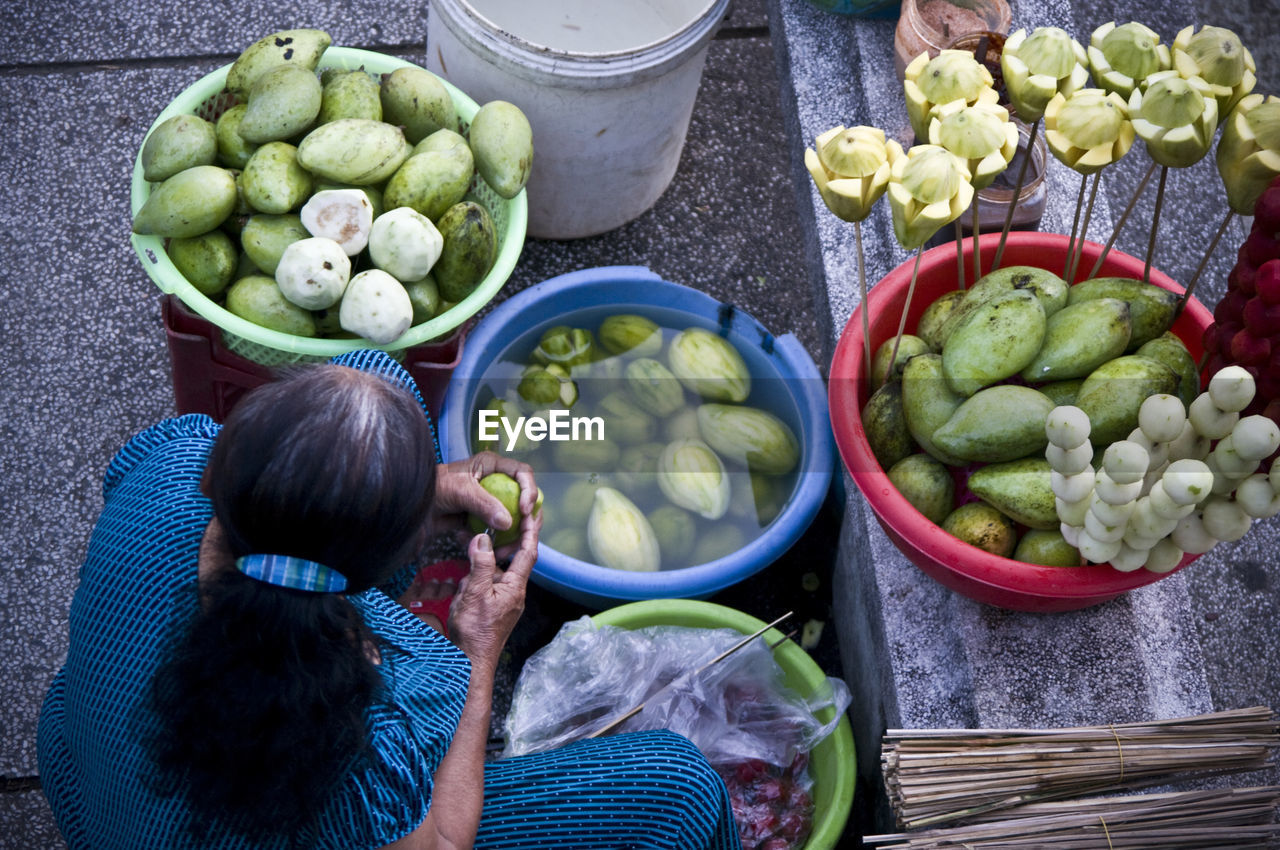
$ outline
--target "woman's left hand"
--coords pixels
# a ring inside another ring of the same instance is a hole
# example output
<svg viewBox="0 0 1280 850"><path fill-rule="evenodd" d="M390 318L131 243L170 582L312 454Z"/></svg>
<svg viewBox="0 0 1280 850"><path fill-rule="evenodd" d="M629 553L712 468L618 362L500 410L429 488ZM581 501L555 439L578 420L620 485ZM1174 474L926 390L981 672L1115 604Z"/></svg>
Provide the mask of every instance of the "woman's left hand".
<svg viewBox="0 0 1280 850"><path fill-rule="evenodd" d="M491 528L504 531L520 524L522 515L527 517L533 510L537 497L537 489L532 468L527 464L489 452L481 452L469 458L442 465L437 468L435 510L438 527L459 528L465 526L466 514L473 514L481 518ZM520 486L519 508L520 516L510 517L502 503L478 484L481 479L494 472L502 472L514 478ZM518 546L513 545L499 549L499 558ZM539 517L531 519L541 522Z"/></svg>

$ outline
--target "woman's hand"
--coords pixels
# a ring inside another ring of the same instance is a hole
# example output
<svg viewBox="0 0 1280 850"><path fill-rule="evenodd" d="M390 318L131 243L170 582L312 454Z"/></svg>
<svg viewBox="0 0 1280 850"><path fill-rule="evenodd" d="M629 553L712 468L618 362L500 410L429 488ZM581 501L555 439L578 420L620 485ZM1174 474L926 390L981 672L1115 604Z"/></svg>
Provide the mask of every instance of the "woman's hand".
<svg viewBox="0 0 1280 850"><path fill-rule="evenodd" d="M435 507L437 528L459 528L463 526L467 514L474 514L484 520L488 526L496 530L509 530L513 523L521 523L521 517L510 517L500 501L480 486L479 480L494 472L502 472L514 478L520 486L519 511L526 518L532 511L537 499L537 489L532 468L527 464L489 452L481 452L469 458L439 466L437 472ZM514 545L501 547L497 555L503 558L512 556L519 549ZM538 517L537 526L542 525Z"/></svg>
<svg viewBox="0 0 1280 850"><path fill-rule="evenodd" d="M472 537L468 552L472 570L460 583L450 608L449 629L453 640L469 657L474 667L484 668L482 675L492 675L502 650L523 609L527 582L537 557L537 540L540 518L525 516L517 550L506 572L498 569L491 541L487 533Z"/></svg>

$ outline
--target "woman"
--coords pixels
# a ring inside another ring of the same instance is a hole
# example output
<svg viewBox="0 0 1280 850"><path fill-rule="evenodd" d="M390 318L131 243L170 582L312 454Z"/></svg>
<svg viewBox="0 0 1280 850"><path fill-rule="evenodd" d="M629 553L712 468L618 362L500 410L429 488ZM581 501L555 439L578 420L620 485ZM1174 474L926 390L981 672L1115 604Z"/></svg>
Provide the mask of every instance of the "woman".
<svg viewBox="0 0 1280 850"><path fill-rule="evenodd" d="M452 643L407 610L410 564L428 536L428 517L474 512L502 530L512 519L477 480L498 469L521 483L521 512L531 509L537 490L529 467L488 454L439 468L430 424L408 374L382 353L360 352L285 377L245 396L221 428L202 415L169 420L138 435L115 457L104 480L104 509L91 537L71 611L69 656L47 695L37 738L42 785L71 848L405 848L737 848L725 787L690 743L670 733L642 733L576 744L550 753L484 764L494 673L501 650L523 607L525 584L534 564L540 519L525 516L505 572L484 533L469 541L470 574L459 583L447 617Z"/></svg>

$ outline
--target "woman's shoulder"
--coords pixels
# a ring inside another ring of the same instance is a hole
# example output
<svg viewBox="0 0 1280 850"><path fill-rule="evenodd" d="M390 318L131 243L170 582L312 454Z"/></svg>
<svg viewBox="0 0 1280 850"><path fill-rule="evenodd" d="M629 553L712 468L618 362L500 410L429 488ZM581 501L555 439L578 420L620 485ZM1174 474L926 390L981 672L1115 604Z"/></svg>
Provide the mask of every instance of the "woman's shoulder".
<svg viewBox="0 0 1280 850"><path fill-rule="evenodd" d="M192 453L205 457L221 427L209 416L202 414L189 414L164 420L141 431L128 440L111 461L104 476L104 497L109 496L116 486L140 464L158 453L172 453L176 461Z"/></svg>

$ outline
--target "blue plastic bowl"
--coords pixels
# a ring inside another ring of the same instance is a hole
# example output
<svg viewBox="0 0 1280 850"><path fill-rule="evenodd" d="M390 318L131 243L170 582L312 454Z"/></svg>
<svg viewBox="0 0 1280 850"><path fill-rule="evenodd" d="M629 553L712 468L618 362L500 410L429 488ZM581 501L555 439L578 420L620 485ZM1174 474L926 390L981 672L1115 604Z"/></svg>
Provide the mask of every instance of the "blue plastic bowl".
<svg viewBox="0 0 1280 850"><path fill-rule="evenodd" d="M644 573L614 570L572 558L539 543L539 559L532 576L536 583L572 601L593 608L607 608L620 602L666 598L705 598L760 571L782 555L811 524L830 487L835 455L825 386L811 357L792 334L776 337L750 315L694 289L666 281L642 266L613 266L576 271L541 282L504 301L478 323L470 335L446 393L439 424L439 437L446 462L470 456L468 425L486 371L513 340L536 328L562 322L575 311L599 307L648 309L656 315L677 313L682 321L722 333L739 349L756 379L770 379L770 390L788 399L795 415L790 418L803 445L795 488L778 517L759 536L734 553L711 562L682 569Z"/></svg>

